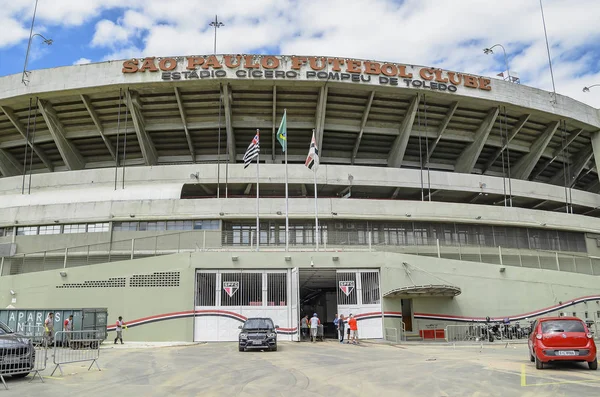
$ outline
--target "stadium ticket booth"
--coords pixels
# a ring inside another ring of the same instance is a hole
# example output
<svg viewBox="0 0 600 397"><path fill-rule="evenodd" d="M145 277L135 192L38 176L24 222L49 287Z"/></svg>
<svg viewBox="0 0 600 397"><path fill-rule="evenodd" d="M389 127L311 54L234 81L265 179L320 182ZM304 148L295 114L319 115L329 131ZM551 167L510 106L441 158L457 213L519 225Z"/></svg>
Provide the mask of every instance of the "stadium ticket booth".
<svg viewBox="0 0 600 397"><path fill-rule="evenodd" d="M294 268L295 269L251 270L196 270L195 308L194 315L194 341L237 341L239 331L238 327L249 317L270 317L278 327L279 340L299 341L301 316L317 313L324 327L325 337L338 338L333 322L336 313L346 315L352 314L357 318L360 338L383 338L383 320L381 306L379 269L346 269L342 270L330 269Z"/></svg>

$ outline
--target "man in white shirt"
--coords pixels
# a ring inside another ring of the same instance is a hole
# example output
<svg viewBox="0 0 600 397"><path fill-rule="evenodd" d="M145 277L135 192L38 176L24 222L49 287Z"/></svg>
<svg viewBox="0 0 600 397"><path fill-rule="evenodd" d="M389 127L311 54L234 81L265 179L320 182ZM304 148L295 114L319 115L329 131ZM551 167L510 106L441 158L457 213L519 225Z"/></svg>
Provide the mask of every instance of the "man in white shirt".
<svg viewBox="0 0 600 397"><path fill-rule="evenodd" d="M119 316L117 321L115 330L117 335L114 341L114 344L116 344L119 339L122 345L123 343L122 334L123 328L127 328L123 320L122 316Z"/></svg>
<svg viewBox="0 0 600 397"><path fill-rule="evenodd" d="M310 320L310 324L311 340L313 343L316 342L317 335L319 324L320 326L320 321L317 315L317 313L314 313L312 318Z"/></svg>
<svg viewBox="0 0 600 397"><path fill-rule="evenodd" d="M47 343L47 346L51 346L53 342L54 334L54 313L50 312L47 317L44 323L45 329L45 335Z"/></svg>

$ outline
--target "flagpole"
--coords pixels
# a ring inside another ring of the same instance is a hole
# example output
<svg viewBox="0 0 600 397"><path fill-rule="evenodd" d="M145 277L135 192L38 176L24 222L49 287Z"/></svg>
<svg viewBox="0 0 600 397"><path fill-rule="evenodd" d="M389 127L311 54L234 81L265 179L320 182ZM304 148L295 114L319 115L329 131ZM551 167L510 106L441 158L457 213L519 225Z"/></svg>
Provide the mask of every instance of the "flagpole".
<svg viewBox="0 0 600 397"><path fill-rule="evenodd" d="M285 169L285 215L286 219L285 220L285 234L286 232L285 241L285 248L286 252L289 251L289 216L288 197L289 199L288 190L288 147L287 124L287 119L286 114L288 110L284 109L284 117L286 121L286 135L284 155Z"/></svg>
<svg viewBox="0 0 600 397"><path fill-rule="evenodd" d="M317 194L317 180L316 175L317 169L316 167L313 173L314 175L314 193L315 215L315 233L316 251L320 250L319 249L319 228L318 215ZM313 137L315 132L313 128Z"/></svg>
<svg viewBox="0 0 600 397"><path fill-rule="evenodd" d="M257 236L256 247L256 251L259 251L260 243L260 236L259 215L259 167L260 149L256 157L257 161L257 166L256 170L257 180L256 186L257 184L256 197L256 230ZM259 129L257 129L257 134L259 134Z"/></svg>

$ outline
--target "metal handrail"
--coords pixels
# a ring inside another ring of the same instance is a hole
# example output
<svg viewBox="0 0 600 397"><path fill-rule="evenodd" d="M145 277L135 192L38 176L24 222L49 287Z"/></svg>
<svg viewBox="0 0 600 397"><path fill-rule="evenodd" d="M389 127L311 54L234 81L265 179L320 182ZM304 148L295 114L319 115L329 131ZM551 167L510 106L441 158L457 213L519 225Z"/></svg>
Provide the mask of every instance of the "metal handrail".
<svg viewBox="0 0 600 397"><path fill-rule="evenodd" d="M21 258L24 262L28 259L43 258L43 267L56 268L63 258L63 268L68 267L69 260L77 260L76 265L99 263L184 252L207 251L255 251L255 234L248 235L236 234L232 231L208 230L188 230L184 231L166 232L158 235L132 238L56 249L17 254L12 258ZM429 245L399 245L380 243L373 246L371 233L368 237L369 241L357 240L351 232L340 232L328 231L321 248L322 251L343 251L354 252L379 250L394 252L400 250L409 254L435 256L446 259L449 255L454 259L513 266L538 267L530 265L537 260L540 269L561 270L561 266L565 266L564 259L568 269L573 269L578 273L600 275L596 268L594 260L600 261L598 257L570 252L482 246L481 244L440 245L438 240L423 240ZM261 252L281 252L285 250L285 244L278 240L269 241L272 236L261 233ZM293 241L289 250L293 252L315 250L310 240ZM556 266L544 267L548 263L549 257ZM510 263L505 263L508 256L513 258ZM577 261L582 259L586 261L582 264ZM210 236L210 241L205 240Z"/></svg>

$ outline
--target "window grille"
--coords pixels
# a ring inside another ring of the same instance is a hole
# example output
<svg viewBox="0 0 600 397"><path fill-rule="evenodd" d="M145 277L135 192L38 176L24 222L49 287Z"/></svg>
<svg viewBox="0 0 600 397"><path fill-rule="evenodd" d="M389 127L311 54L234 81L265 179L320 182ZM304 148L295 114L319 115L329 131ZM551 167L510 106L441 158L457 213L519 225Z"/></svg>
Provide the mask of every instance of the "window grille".
<svg viewBox="0 0 600 397"><path fill-rule="evenodd" d="M285 306L287 297L287 273L267 273L267 306Z"/></svg>
<svg viewBox="0 0 600 397"><path fill-rule="evenodd" d="M207 273L201 272L197 274L197 281L196 306L216 306L216 287L217 273Z"/></svg>
<svg viewBox="0 0 600 397"><path fill-rule="evenodd" d="M361 281L362 303L365 304L380 304L379 272L360 272Z"/></svg>

